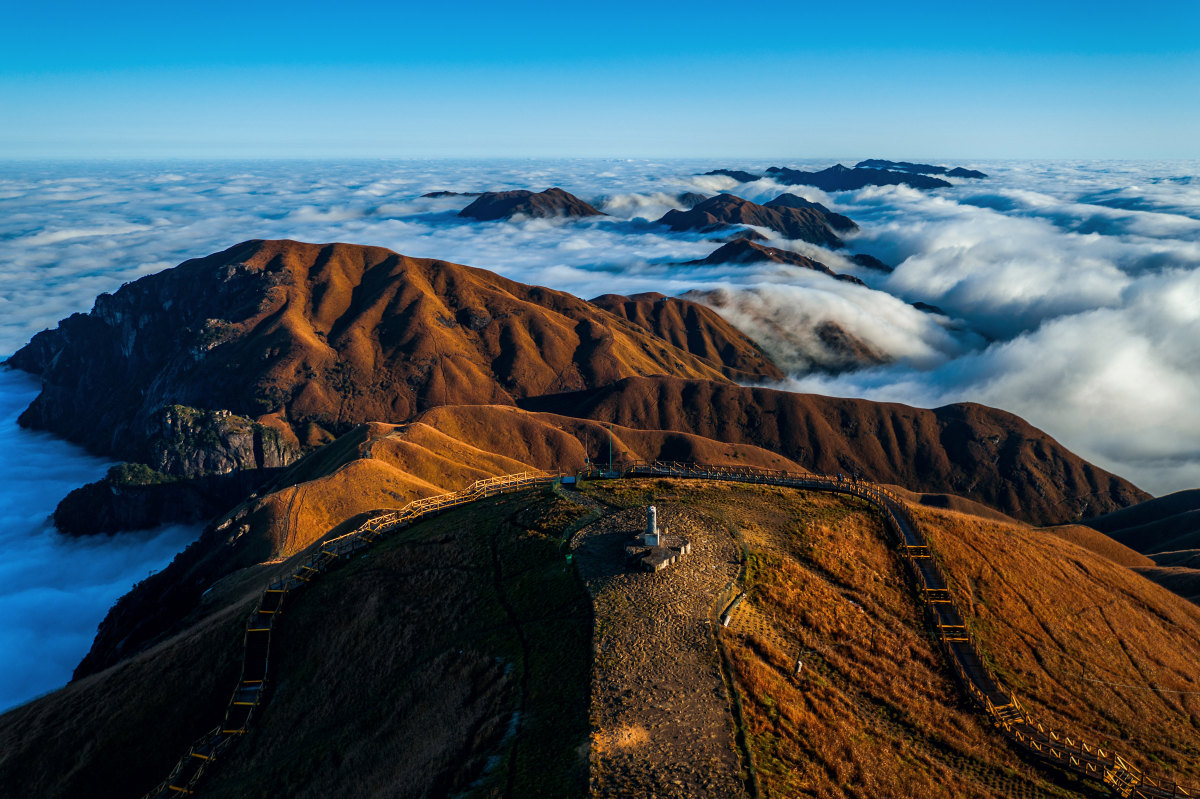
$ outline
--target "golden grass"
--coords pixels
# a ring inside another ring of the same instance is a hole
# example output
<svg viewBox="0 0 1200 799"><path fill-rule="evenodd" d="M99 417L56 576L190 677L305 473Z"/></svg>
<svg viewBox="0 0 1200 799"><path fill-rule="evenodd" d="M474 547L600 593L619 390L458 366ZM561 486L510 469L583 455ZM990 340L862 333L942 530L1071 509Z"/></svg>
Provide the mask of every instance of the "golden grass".
<svg viewBox="0 0 1200 799"><path fill-rule="evenodd" d="M886 542L878 515L862 501L777 488L653 480L594 485L597 495L623 505L647 502L667 491L675 501L698 503L738 528L748 547L746 609L724 633L762 796L1092 796L1099 788L1025 758L983 720L953 679L927 629L901 560ZM1028 707L1040 717L1107 741L1145 768L1196 784L1199 696L1145 691L1147 679L1170 690L1198 690L1195 664L1200 661L1200 610L1115 562L1063 538L1071 535L1096 547L1100 543L1071 529L1045 530L936 509L914 509L935 542L988 655ZM1101 686L1077 679L1081 666L1089 675L1136 687ZM1074 672L1055 671L1059 661L1077 664ZM805 664L796 677L797 658Z"/></svg>
<svg viewBox="0 0 1200 799"><path fill-rule="evenodd" d="M1140 767L1154 773L1170 775L1186 786L1200 784L1200 608L1108 558L1050 531L988 521L946 511L916 509L917 518L930 536L987 656L1003 680L1045 725L1070 729L1094 744L1108 743Z"/></svg>
<svg viewBox="0 0 1200 799"><path fill-rule="evenodd" d="M1130 569L1153 568L1155 563L1152 559L1128 547L1105 534L1084 525L1063 525L1043 528L1044 532L1082 547Z"/></svg>

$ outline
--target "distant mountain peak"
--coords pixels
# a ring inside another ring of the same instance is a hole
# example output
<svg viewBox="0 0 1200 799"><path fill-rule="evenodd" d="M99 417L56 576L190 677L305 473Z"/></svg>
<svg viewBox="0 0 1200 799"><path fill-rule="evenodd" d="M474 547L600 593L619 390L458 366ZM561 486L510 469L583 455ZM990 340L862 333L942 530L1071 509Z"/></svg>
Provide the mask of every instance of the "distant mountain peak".
<svg viewBox="0 0 1200 799"><path fill-rule="evenodd" d="M658 221L677 231L692 230L711 231L734 225L750 225L768 228L786 237L838 249L843 243L834 230L848 230L847 225L855 226L847 217L820 210L812 205L794 207L786 205L764 206L728 193L724 193L698 204L688 211L671 210Z"/></svg>
<svg viewBox="0 0 1200 799"><path fill-rule="evenodd" d="M484 193L460 212L458 216L486 221L511 218L518 215L537 218L558 217L581 217L605 215L590 204L558 187L553 187L537 193L527 190L516 190Z"/></svg>

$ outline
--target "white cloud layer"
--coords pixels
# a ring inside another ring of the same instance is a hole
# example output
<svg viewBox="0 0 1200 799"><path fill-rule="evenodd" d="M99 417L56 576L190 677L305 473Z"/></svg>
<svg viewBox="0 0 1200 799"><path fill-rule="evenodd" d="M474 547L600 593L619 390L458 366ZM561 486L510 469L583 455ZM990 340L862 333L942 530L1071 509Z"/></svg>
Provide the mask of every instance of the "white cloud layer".
<svg viewBox="0 0 1200 799"><path fill-rule="evenodd" d="M770 162L512 161L113 163L0 163L0 356L13 352L32 335L123 283L254 237L356 242L488 268L515 279L591 296L609 292L716 290L725 293L723 312L794 372L791 388L927 406L971 399L1018 413L1081 455L1159 494L1200 483L1200 261L1200 162L975 163L993 177L933 192L886 186L832 194L763 179L747 184L699 173L721 166L761 173ZM15 659L0 658L0 682L13 686L0 708L60 683L85 651L99 617L129 584L160 565L195 531L177 530L91 543L64 542L46 528L46 517L66 491L101 474L105 465L58 441L16 429L14 419L35 389L19 376L0 372L0 445L21 470L0 476L0 523L19 558L0 568L1 651L22 653ZM704 234L670 232L652 223L687 191L711 195L726 190L761 203L787 191L824 204L861 224L839 253L772 235L769 244L794 250L868 282L868 289L802 269L771 264L684 266L719 246ZM603 218L476 223L456 217L471 197L423 198L430 190L476 191L561 186L610 214ZM889 365L833 377L809 371L827 346L812 331L828 321L892 361ZM867 252L897 267L889 276L848 261L852 252ZM38 608L55 610L56 631L39 633ZM907 304L918 300L940 306L949 316L921 313ZM775 162L814 170L831 162ZM50 663L43 673L22 663Z"/></svg>
<svg viewBox="0 0 1200 799"><path fill-rule="evenodd" d="M37 383L22 374L0 369L0 449L5 455L0 461L0 546L5 554L0 561L0 711L65 684L91 644L97 626L110 606L150 571L160 569L198 533L198 529L178 526L111 538L69 539L56 533L48 520L59 499L73 488L101 476L109 464L49 435L19 431L15 417L36 394Z"/></svg>
<svg viewBox="0 0 1200 799"><path fill-rule="evenodd" d="M1188 438L1191 387L1200 383L1189 354L1197 338L1184 315L1166 313L1189 289L1200 259L1200 164L1185 162L983 163L992 178L930 193L895 185L834 194L762 179L747 184L701 173L720 165L760 173L771 163L560 160L556 161L413 161L0 165L0 352L12 352L34 333L72 312L88 310L96 294L183 260L259 237L367 243L492 269L516 279L592 296L607 292L723 290L739 297L722 310L796 372L801 385L929 405L953 398L990 402L1027 417L1079 452L1159 493L1199 483ZM679 194L725 191L763 202L786 190L825 204L862 225L839 253L772 235L770 245L792 249L866 281L875 292L790 267L771 265L680 266L709 254L717 245L708 235L671 233L650 221L679 205ZM610 214L604 218L478 223L456 217L470 197L423 198L424 192L552 187L568 189ZM803 374L813 362L812 326L830 321L896 362L888 367L834 379ZM897 267L890 276L852 264L846 252L868 252ZM1137 393L1112 387L1114 371L1136 376ZM919 313L906 302L937 304L949 317ZM1160 412L1151 431L1142 408ZM819 169L829 162L808 161L788 165ZM1102 398L1084 387L1109 385Z"/></svg>

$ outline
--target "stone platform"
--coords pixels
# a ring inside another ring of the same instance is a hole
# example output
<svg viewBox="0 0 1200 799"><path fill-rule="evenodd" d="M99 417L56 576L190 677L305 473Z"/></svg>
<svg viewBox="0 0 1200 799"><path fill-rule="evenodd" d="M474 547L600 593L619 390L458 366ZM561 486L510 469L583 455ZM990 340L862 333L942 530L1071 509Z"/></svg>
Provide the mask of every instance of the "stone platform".
<svg viewBox="0 0 1200 799"><path fill-rule="evenodd" d="M590 713L593 730L589 758L591 797L740 797L744 795L729 700L722 677L716 642L715 602L738 571L738 550L728 531L715 520L688 507L669 505L658 508L664 527L688 531L690 555L666 570L649 573L628 571L626 549L632 531L644 526L645 508L610 513L579 532L574 540L573 553L591 596L595 613L594 654Z"/></svg>

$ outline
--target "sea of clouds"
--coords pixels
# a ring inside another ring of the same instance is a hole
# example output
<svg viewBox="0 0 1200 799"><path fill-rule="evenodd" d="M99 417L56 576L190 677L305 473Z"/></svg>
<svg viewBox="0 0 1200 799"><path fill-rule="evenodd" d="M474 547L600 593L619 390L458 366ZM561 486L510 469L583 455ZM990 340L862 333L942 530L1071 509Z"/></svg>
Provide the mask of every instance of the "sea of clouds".
<svg viewBox="0 0 1200 799"><path fill-rule="evenodd" d="M0 670L0 711L64 685L91 644L96 629L109 607L137 581L163 566L200 532L195 527L176 526L115 536L73 539L59 535L48 520L58 501L71 489L101 477L110 464L46 434L19 430L15 419L37 393L39 383L20 373L0 369L0 521Z"/></svg>
<svg viewBox="0 0 1200 799"><path fill-rule="evenodd" d="M700 173L720 166L760 173L772 162L608 160L328 162L0 162L0 357L15 351L32 335L70 313L89 311L98 292L255 237L347 242L386 246L405 254L460 262L589 297L605 293L706 291L724 299L723 313L757 340L792 374L785 388L932 406L958 401L977 401L1018 413L1081 455L1157 494L1200 485L1200 254L1200 162L974 162L992 177L930 192L895 186L826 194L810 187L783 187L768 179L746 184ZM680 193L724 191L762 202L787 191L821 202L860 223L843 253L774 237L770 244L790 248L867 282L865 288L789 265L686 265L717 249L711 235L670 232L652 221L680 204ZM157 564L192 531L67 546L44 528L45 516L66 490L100 474L103 464L6 422L0 435L34 459L18 485L0 480L0 506L15 519L29 551L66 562L105 554L130 566L123 586ZM422 198L431 190L473 191L560 186L610 214L600 218L478 223L457 217L471 197ZM815 326L833 322L890 362L841 375L812 370L823 362ZM10 375L0 381L0 401L11 416L31 397L30 382ZM891 275L858 267L845 255L863 251L897 267ZM70 572L54 567L40 585L47 590L72 591L54 582ZM0 595L0 619L24 611ZM775 164L820 169L830 161L790 161ZM927 314L909 304L920 300L946 312ZM115 588L93 602L107 605Z"/></svg>

